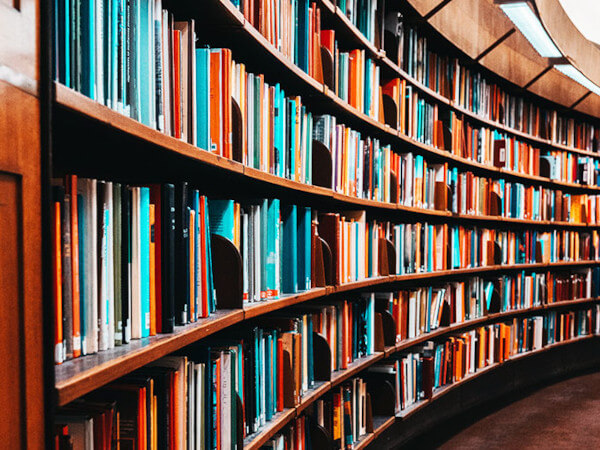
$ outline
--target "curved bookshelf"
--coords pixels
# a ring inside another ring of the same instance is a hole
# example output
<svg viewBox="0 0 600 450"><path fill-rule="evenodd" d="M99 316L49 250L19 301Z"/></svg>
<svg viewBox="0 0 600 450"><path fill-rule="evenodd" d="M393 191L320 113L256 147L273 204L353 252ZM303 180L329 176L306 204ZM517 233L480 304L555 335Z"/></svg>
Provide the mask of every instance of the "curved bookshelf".
<svg viewBox="0 0 600 450"><path fill-rule="evenodd" d="M227 17L244 32L246 37L251 38L258 47L278 64L278 68L283 69L302 84L302 94L309 96L314 96L327 101L362 127L378 133L394 143L401 143L408 144L427 154L442 158L481 173L485 173L497 177L504 176L527 183L542 184L549 186L559 186L569 189L592 192L600 192L600 187L583 185L552 180L548 178L533 176L497 168L453 155L447 151L417 141L380 122L357 110L341 99L325 86L315 80L286 58L265 39L252 25L247 22L228 0L213 0L224 12ZM81 104L84 100L73 98L75 94L84 98L84 96L73 91L73 95L69 94L69 89L57 83L56 90L56 103L67 108L95 117L102 116L91 106L85 106ZM162 137L153 136L152 143L172 147L164 140L171 139L197 151L197 147L179 141L156 130L138 124L144 130L151 130ZM122 131L126 131L122 120L130 120L135 123L137 122L113 111L114 115L119 115L123 119L110 118L106 123ZM270 175L252 168L248 175L254 170L268 179ZM596 156L600 158L600 154L588 152L590 156ZM227 159L215 155L211 156L228 161ZM130 132L136 135L133 125ZM476 119L481 120L480 116L474 115ZM239 163L230 161L234 166ZM147 134L138 129L138 133ZM271 175L272 178L281 179ZM102 109L103 105L97 104Z"/></svg>
<svg viewBox="0 0 600 450"><path fill-rule="evenodd" d="M597 265L597 261L577 261L579 262L523 264L507 267L502 265L411 274L372 278L339 285L313 289L309 291L272 300L246 305L242 309L230 310L218 310L209 317L188 325L176 327L172 334L162 334L132 341L128 344L97 353L73 359L55 367L55 392L58 405L61 406L130 372L152 361L245 320L290 306L323 297L333 293L350 292L363 289L422 279L439 279L461 275L496 272L544 269ZM425 336L420 336L410 342L410 346L448 331L439 329ZM519 314L546 309L560 304L556 303L546 307L524 310L511 311L510 314ZM386 354L403 349L402 343L386 349ZM489 321L488 316L468 322L472 325ZM450 326L452 332L462 328L463 324ZM577 302L582 303L594 301L590 299Z"/></svg>
<svg viewBox="0 0 600 450"><path fill-rule="evenodd" d="M393 354L432 339L471 328L486 323L528 314L575 305L588 304L600 302L600 298L565 301L519 311L514 311L499 313L438 329L417 338L400 343L394 347L387 348L384 353L377 353L355 361L345 370L333 372L331 381L318 385L302 398L300 405L293 409L289 409L277 415L273 421L267 423L263 428L253 435L249 436L244 442L244 450L257 449L262 445L302 411L315 401L323 394L378 361ZM541 349L514 355L508 360L502 363L495 363L466 376L459 381L435 390L431 400L423 401L411 406L397 417L374 417L374 431L362 437L356 448L363 448L375 438L392 425L395 420L405 418L456 388L494 369L500 365L546 351L559 346L587 339L598 338L594 335L589 335L545 346ZM289 412L296 410L295 416Z"/></svg>
<svg viewBox="0 0 600 450"><path fill-rule="evenodd" d="M334 286L327 286L273 300L249 304L234 310L218 310L211 316L191 324L175 328L175 332L132 341L126 345L68 361L56 367L54 394L57 406L62 406L155 360L244 321L294 305L320 299L332 295L374 288L390 287L418 280L438 280L459 276L520 271L584 267L600 265L599 260L488 266L377 277ZM397 212L397 218L407 214L421 217L473 223L483 222L509 226L590 229L600 229L600 224L575 223L506 218L498 216L459 214L358 198L335 192L331 189L302 183L279 177L214 154L150 128L92 100L56 82L54 107L117 133L122 133L142 144L149 156L190 162L242 178L244 183L273 187L289 195L302 195L305 201L316 200L332 205L365 208L383 213ZM300 88L302 95L327 107L329 111L348 119L351 125L378 135L395 145L404 145L430 156L496 178L506 178L529 184L542 185L579 192L600 193L600 187L558 181L488 166L417 141L355 109L324 85L315 80L286 58L259 33L228 0L210 0L226 20L269 60L276 63L276 69ZM371 355L352 362L347 369L333 372L330 381L315 383L315 387L305 394L298 405L280 412L260 430L244 440L244 449L258 449L272 437L324 394L378 361L426 341L492 322L562 308L600 303L600 298L585 298L490 314L433 330L417 337L399 342ZM481 117L461 107L412 78L365 38L362 34L330 0L319 0L319 4L351 40L367 50L383 66L396 73L434 100L478 122L534 143L600 159L600 154L553 143ZM362 437L355 448L364 448L396 422L413 414L457 388L496 368L501 364L493 364L457 382L436 390L431 400L418 403L398 417L373 417L373 432ZM546 346L540 350L517 355L502 364L509 364L514 361L567 344L597 337L587 336Z"/></svg>
<svg viewBox="0 0 600 450"><path fill-rule="evenodd" d="M182 157L195 163L221 170L225 173L242 175L246 179L256 183L266 183L294 194L301 194L328 201L342 202L346 205L376 209L384 211L395 210L423 216L440 217L455 220L479 221L527 225L542 227L600 228L600 224L590 224L508 218L500 216L490 216L470 214L456 214L452 212L406 206L399 204L359 198L335 192L331 189L290 180L253 168L212 153L148 127L109 108L59 83L55 83L55 101L57 106L80 116L101 126L105 126L124 133L146 145L153 153L168 157ZM452 160L470 166L475 164L484 170L522 178L522 175L488 167L484 165L450 155L443 151L431 148L415 141L414 143L428 148L438 156L452 156ZM541 177L528 176L529 181L535 180L555 186L560 184ZM563 183L568 188L600 191L600 188L584 187L570 183ZM147 157L152 157L152 152Z"/></svg>

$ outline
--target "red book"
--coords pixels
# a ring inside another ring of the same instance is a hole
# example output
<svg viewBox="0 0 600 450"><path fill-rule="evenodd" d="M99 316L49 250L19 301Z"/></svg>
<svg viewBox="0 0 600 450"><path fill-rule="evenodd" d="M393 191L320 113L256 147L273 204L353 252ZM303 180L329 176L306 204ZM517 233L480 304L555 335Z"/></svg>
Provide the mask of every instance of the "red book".
<svg viewBox="0 0 600 450"><path fill-rule="evenodd" d="M62 305L62 265L61 246L62 242L61 237L61 213L60 215L61 205L60 201L53 202L54 217L52 223L52 246L53 256L52 260L53 266L53 293L55 316L54 344L55 351L54 353L55 363L60 364L63 362L63 331L62 322L63 318Z"/></svg>
<svg viewBox="0 0 600 450"><path fill-rule="evenodd" d="M150 185L150 201L154 206L155 221L154 222L154 252L155 256L154 261L154 274L155 298L156 333L161 333L162 331L162 260L161 219L162 215L161 206L161 184Z"/></svg>
<svg viewBox="0 0 600 450"><path fill-rule="evenodd" d="M332 58L333 57L335 49L335 31L333 30L321 30L321 42L322 46L328 49L331 54Z"/></svg>
<svg viewBox="0 0 600 450"><path fill-rule="evenodd" d="M227 49L221 49L222 77L221 83L222 87L222 114L223 136L223 156L232 160L232 125L231 104L232 100L231 89L231 73L232 59L231 50Z"/></svg>
<svg viewBox="0 0 600 450"><path fill-rule="evenodd" d="M210 146L210 151L223 156L222 139L221 131L222 129L222 101L221 88L222 78L221 73L222 69L221 64L221 52L217 50L212 50L210 57L210 135L211 139Z"/></svg>
<svg viewBox="0 0 600 450"><path fill-rule="evenodd" d="M79 241L78 218L77 185L77 175L70 175L67 180L67 191L70 196L71 218L71 234L72 270L71 274L72 280L72 304L73 326L73 357L77 357L81 355L80 309L80 295L79 272Z"/></svg>
<svg viewBox="0 0 600 450"><path fill-rule="evenodd" d="M283 386L284 382L283 377L283 341L280 337L277 341L277 365L278 369L277 374L277 412L283 411L284 406L283 397L284 397L283 390Z"/></svg>

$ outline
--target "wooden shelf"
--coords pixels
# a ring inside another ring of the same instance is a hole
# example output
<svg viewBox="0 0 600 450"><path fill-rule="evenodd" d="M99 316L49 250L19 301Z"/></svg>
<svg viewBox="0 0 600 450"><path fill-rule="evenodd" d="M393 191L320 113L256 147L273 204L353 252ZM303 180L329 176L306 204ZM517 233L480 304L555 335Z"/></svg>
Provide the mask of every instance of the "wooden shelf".
<svg viewBox="0 0 600 450"><path fill-rule="evenodd" d="M280 177L246 166L166 135L159 131L146 126L111 109L63 85L55 83L56 92L55 101L58 106L71 112L124 133L148 145L154 151L161 152L167 155L180 156L201 165L217 168L227 173L243 175L249 183L266 183L294 194L306 195L310 198L318 198L325 201L342 203L350 207L368 208L383 211L396 210L426 217L441 217L457 221L480 221L508 224L519 224L539 227L600 228L600 224L590 224L507 218L499 216L489 216L465 214L455 214L451 212L406 206L398 204L358 198L335 192L331 189L310 185ZM579 189L581 186L570 186ZM435 150L436 154L443 151Z"/></svg>
<svg viewBox="0 0 600 450"><path fill-rule="evenodd" d="M228 0L213 0L237 21L247 37L251 38L264 52L270 56L284 69L295 77L295 81L302 83L304 95L318 97L329 102L364 128L379 133L395 144L406 144L425 153L468 168L478 172L483 172L495 177L508 177L530 184L538 184L590 192L600 192L600 187L555 181L545 178L500 169L455 156L446 151L416 141L383 124L350 106L325 86L315 80L286 58L274 47L248 22L243 19ZM198 148L174 139L98 104L93 106L84 104L83 95L75 93L69 94L69 89L57 83L56 92L56 102L60 105L106 123L115 128L138 137L142 137L154 144L162 146L188 156L198 153ZM248 168L237 168L238 172L253 178L281 185L281 178ZM203 151L207 154L200 157L203 162L224 168L226 163L217 161L226 159ZM287 180L299 191L306 191L299 183ZM342 13L336 12L336 16L345 17ZM228 161L234 165L242 165L233 161ZM105 113L109 115L105 121ZM593 156L600 156L589 152Z"/></svg>
<svg viewBox="0 0 600 450"><path fill-rule="evenodd" d="M331 382L325 382L317 386L306 394L296 408L287 410L283 413L279 413L273 421L269 422L257 433L246 439L244 446L244 450L257 449L309 406L324 394L337 385L357 374L383 357L382 352L356 361L345 371L335 372ZM364 448L393 424L397 420L405 419L452 390L468 382L489 372L503 364L507 364L518 359L550 350L558 346L570 344L583 340L598 337L594 335L590 335L549 345L539 350L519 354L502 363L495 363L466 376L461 380L455 383L441 387L434 392L431 400L417 402L399 413L397 417L373 417L373 433L369 433L361 437L355 448ZM282 421L285 414L285 423Z"/></svg>

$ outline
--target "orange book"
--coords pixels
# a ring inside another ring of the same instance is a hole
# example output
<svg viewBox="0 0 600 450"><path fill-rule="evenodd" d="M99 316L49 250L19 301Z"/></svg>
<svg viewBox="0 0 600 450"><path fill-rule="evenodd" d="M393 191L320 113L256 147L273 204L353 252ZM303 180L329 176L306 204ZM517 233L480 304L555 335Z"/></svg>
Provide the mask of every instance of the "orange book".
<svg viewBox="0 0 600 450"><path fill-rule="evenodd" d="M182 135L181 100L181 75L180 71L181 63L181 32L178 30L173 30L173 136L178 139L180 139Z"/></svg>
<svg viewBox="0 0 600 450"><path fill-rule="evenodd" d="M80 296L79 273L79 235L78 224L77 179L77 175L69 175L67 182L68 195L70 195L71 231L72 273L71 271L72 283L72 299L73 329L73 357L77 357L81 355L80 312Z"/></svg>
<svg viewBox="0 0 600 450"><path fill-rule="evenodd" d="M231 92L232 66L232 59L231 50L227 49L221 49L222 75L222 91L223 95L222 99L223 123L223 156L232 160L232 144L233 140L232 135L232 121L231 108L232 96Z"/></svg>
<svg viewBox="0 0 600 450"><path fill-rule="evenodd" d="M210 60L210 134L211 140L210 147L210 151L223 156L222 133L222 95L221 88L222 78L221 73L222 69L221 58L221 53L219 49L211 51Z"/></svg>
<svg viewBox="0 0 600 450"><path fill-rule="evenodd" d="M61 243L61 213L60 215L61 205L60 201L55 201L53 205L54 213L52 234L53 268L53 293L55 318L54 339L54 355L55 363L59 364L63 362L63 332L62 321L63 317L62 306L62 266Z"/></svg>
<svg viewBox="0 0 600 450"><path fill-rule="evenodd" d="M156 318L157 314L156 303L156 266L155 268L156 260L156 248L154 227L156 222L155 217L155 205L150 203L149 208L150 241L149 264L150 274L149 278L150 282L150 303L149 307L150 317L150 335L156 335L157 330L156 325Z"/></svg>

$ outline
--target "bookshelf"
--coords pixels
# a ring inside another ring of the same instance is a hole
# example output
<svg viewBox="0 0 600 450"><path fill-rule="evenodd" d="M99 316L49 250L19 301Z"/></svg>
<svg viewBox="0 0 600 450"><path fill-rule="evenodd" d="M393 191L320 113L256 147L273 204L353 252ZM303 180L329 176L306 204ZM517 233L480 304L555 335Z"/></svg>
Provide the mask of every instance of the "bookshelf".
<svg viewBox="0 0 600 450"><path fill-rule="evenodd" d="M320 212L341 212L349 210L366 210L369 217L396 223L428 222L521 232L527 230L596 233L600 232L600 223L593 221L537 220L476 213L462 213L358 197L339 192L331 187L307 184L275 175L197 147L143 124L93 100L57 81L49 82L52 123L52 164L54 177L71 174L135 184L169 180L188 181L212 194L221 194L236 198L243 195L265 195L312 206ZM311 304L319 304L367 292L395 291L414 285L441 283L479 276L499 276L522 272L549 272L596 268L600 259L574 261L567 258L541 263L535 254L531 262L524 264L495 264L412 273L381 275L335 285L330 283L293 294L282 294L276 299L244 304L234 309L220 307L208 317L175 328L174 332L134 339L127 344L66 361L52 368L47 375L49 406L54 412L166 356L185 351L196 343L218 338L271 315ZM482 177L557 190L570 194L600 195L600 186L553 179L478 162L408 136L394 127L363 112L337 96L334 89L310 76L271 44L229 0L210 0L199 6L189 1L166 5L178 18L195 19L199 27L207 25L206 33L214 31L214 45L234 49L234 58L298 95L315 114L330 114L349 127L391 146L392 151L413 152L439 164L446 163ZM302 417L322 399L378 363L431 341L519 318L597 307L600 297L578 298L500 312L485 312L482 316L446 325L399 342L389 339L391 317L382 322L383 336L371 354L354 359L347 368L331 372L327 366L314 370L328 375L305 391L296 406L283 408L255 432L243 437L243 449L259 449L296 419ZM329 0L318 0L324 26L334 29L343 47L364 49L386 78L399 77L434 104L460 115L472 122L547 150L556 150L600 160L600 153L562 144L512 128L463 108L411 76L394 62L359 30L338 6ZM353 448L366 448L410 416L420 413L453 391L506 365L513 366L530 357L598 339L590 325L587 334L514 355L504 361L485 366L455 382L437 389L431 399L420 401L398 414L371 403L371 423ZM324 161L313 153L313 176ZM89 145L89 151L83 151L74 141ZM465 59L458 45L455 51ZM390 255L385 267L396 257Z"/></svg>

